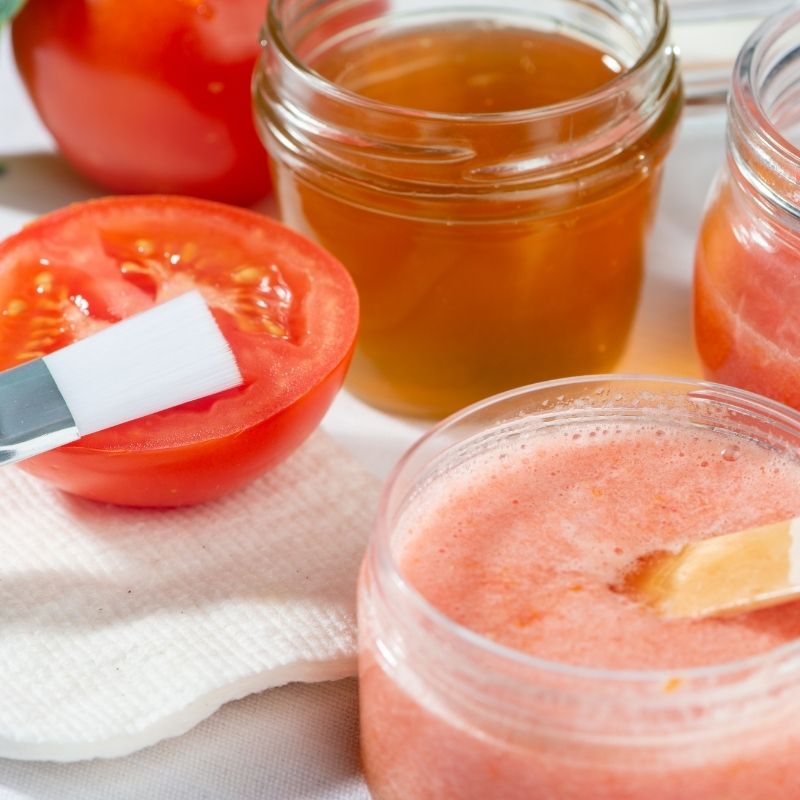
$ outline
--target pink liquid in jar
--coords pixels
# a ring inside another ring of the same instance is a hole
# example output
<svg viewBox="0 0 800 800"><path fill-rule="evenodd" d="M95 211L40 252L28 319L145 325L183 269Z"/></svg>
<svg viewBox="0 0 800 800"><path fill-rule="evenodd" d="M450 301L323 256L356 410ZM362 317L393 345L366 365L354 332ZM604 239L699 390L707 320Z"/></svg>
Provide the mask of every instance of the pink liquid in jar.
<svg viewBox="0 0 800 800"><path fill-rule="evenodd" d="M649 552L800 513L800 471L795 430L774 432L771 419L756 421L720 401L675 400L674 385L664 381L638 405L632 384L621 381L620 403L569 398L572 382L558 401L574 412L543 425L538 417L504 423L476 437L473 424L458 453L428 464L392 511L392 494L407 477L401 469L389 491L376 538L389 532L387 550L374 541L364 567L360 599L362 746L365 770L375 800L791 800L800 797L800 644L800 603L723 619L665 621L621 591L622 578L637 558Z"/></svg>

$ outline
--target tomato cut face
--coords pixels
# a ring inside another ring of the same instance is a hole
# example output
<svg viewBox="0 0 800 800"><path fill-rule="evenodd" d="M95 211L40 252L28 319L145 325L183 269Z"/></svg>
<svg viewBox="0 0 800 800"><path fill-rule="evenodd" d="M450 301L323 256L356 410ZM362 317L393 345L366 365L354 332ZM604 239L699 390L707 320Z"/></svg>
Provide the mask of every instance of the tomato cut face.
<svg viewBox="0 0 800 800"><path fill-rule="evenodd" d="M87 436L77 442L22 463L22 467L66 490L93 499L130 505L164 506L201 502L239 487L286 456L315 428L341 384L353 349L358 317L357 295L347 272L335 259L297 234L254 212L188 198L154 196L111 198L75 205L41 218L0 245L0 369L10 368L58 349L133 314L192 289L201 291L233 350L245 382L241 387Z"/></svg>

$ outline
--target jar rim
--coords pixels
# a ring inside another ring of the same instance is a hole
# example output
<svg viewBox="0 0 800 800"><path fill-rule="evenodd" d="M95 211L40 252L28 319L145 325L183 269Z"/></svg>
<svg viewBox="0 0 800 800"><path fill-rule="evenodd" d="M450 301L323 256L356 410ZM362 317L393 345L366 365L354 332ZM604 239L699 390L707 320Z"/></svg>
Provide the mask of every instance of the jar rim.
<svg viewBox="0 0 800 800"><path fill-rule="evenodd" d="M728 104L729 112L729 136L734 159L747 180L761 195L794 217L800 216L800 195L794 196L793 186L800 163L800 144L795 144L781 132L771 115L763 94L764 86L760 85L759 73L769 55L789 29L800 29L800 7L793 5L767 18L748 38L739 53L734 67L733 78ZM750 156L765 166L774 174L766 178L755 173L748 162Z"/></svg>
<svg viewBox="0 0 800 800"><path fill-rule="evenodd" d="M276 46L281 56L296 74L306 79L314 90L318 91L334 100L367 110L389 110L393 113L410 119L423 118L428 121L463 124L468 123L531 122L582 111L607 100L617 94L625 92L643 69L664 52L675 52L675 48L668 40L670 25L670 11L666 0L647 0L652 4L654 29L647 45L634 63L597 88L573 98L544 106L500 112L455 113L424 110L406 106L387 103L370 98L345 88L314 71L298 58L285 36L283 26L278 17L278 6L286 0L269 0L262 41L268 41Z"/></svg>
<svg viewBox="0 0 800 800"><path fill-rule="evenodd" d="M685 396L731 402L736 408L762 414L776 424L786 425L800 434L800 413L787 406L749 391L698 379L640 374L596 374L541 382L518 388L481 400L440 421L419 438L398 461L384 484L377 513L377 522L370 545L375 551L378 566L421 618L469 650L487 655L499 661L552 676L600 684L661 686L678 676L688 685L768 668L800 657L800 639L790 641L766 651L742 658L700 666L651 669L592 667L544 658L499 643L453 620L427 600L404 576L391 550L389 539L390 530L385 527L392 490L409 463L422 448L435 437L439 437L448 429L487 408L529 394L584 384L588 387L643 383L676 387L685 391Z"/></svg>

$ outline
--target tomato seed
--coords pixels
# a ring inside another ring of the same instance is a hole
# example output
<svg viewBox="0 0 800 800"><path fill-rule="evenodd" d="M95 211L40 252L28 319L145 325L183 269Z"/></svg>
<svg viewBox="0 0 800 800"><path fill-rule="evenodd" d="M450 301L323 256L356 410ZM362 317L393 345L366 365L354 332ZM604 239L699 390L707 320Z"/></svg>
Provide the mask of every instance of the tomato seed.
<svg viewBox="0 0 800 800"><path fill-rule="evenodd" d="M40 350L38 351L29 351L20 353L16 355L16 360L20 362L25 362L39 358L43 357L45 354L45 352Z"/></svg>
<svg viewBox="0 0 800 800"><path fill-rule="evenodd" d="M263 277L263 271L257 267L249 265L243 265L230 274L235 283L247 285L258 285Z"/></svg>
<svg viewBox="0 0 800 800"><path fill-rule="evenodd" d="M40 299L37 303L37 307L45 311L55 311L60 312L62 307L62 302L46 299Z"/></svg>
<svg viewBox="0 0 800 800"><path fill-rule="evenodd" d="M3 314L5 316L16 316L25 311L28 307L26 302L20 299L12 299L8 304Z"/></svg>
<svg viewBox="0 0 800 800"><path fill-rule="evenodd" d="M60 318L53 316L36 316L31 320L30 325L31 329L34 330L41 329L36 332L43 333L59 333L63 332L63 328L60 323Z"/></svg>
<svg viewBox="0 0 800 800"><path fill-rule="evenodd" d="M262 322L263 326L267 332L277 337L288 338L288 333L282 326L265 318Z"/></svg>
<svg viewBox="0 0 800 800"><path fill-rule="evenodd" d="M134 244L136 252L144 256L149 256L153 254L155 249L154 244L151 240L145 239L137 239Z"/></svg>
<svg viewBox="0 0 800 800"><path fill-rule="evenodd" d="M142 274L151 275L153 272L152 268L132 261L125 261L120 264L120 270L122 274Z"/></svg>
<svg viewBox="0 0 800 800"><path fill-rule="evenodd" d="M53 274L50 272L41 272L33 279L38 293L48 292L52 290L53 286Z"/></svg>
<svg viewBox="0 0 800 800"><path fill-rule="evenodd" d="M50 336L45 336L38 338L34 339L29 342L30 346L38 348L46 348L56 342L56 337Z"/></svg>

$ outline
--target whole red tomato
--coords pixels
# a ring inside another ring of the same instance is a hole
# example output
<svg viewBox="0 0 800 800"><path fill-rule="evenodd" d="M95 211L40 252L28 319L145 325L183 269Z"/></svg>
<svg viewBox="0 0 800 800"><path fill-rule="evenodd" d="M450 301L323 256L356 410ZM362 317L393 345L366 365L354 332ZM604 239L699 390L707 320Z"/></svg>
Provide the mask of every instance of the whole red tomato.
<svg viewBox="0 0 800 800"><path fill-rule="evenodd" d="M259 31L265 15L266 0L28 0L11 26L16 63L39 114L67 159L82 173L112 191L130 193L178 193L249 205L269 189L268 159L254 129L251 113L250 80L259 49Z"/></svg>
<svg viewBox="0 0 800 800"><path fill-rule="evenodd" d="M209 500L244 485L290 454L317 426L342 383L353 350L358 320L358 298L351 279L342 264L300 235L254 211L192 198L151 195L107 198L72 205L42 217L0 243L0 371L49 353L155 304L194 288L201 291L232 349L245 382L241 387L85 436L78 441L22 462L21 467L67 492L99 501L138 506L178 506Z"/></svg>

